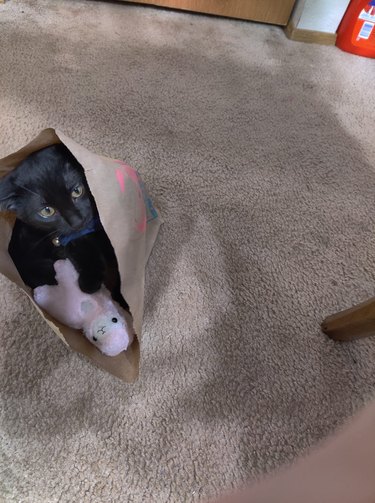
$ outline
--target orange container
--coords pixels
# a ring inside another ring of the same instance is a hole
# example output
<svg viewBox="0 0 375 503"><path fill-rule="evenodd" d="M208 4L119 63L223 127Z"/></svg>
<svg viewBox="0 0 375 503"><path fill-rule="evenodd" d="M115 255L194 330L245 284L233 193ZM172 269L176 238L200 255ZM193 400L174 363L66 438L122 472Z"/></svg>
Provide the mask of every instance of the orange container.
<svg viewBox="0 0 375 503"><path fill-rule="evenodd" d="M375 58L375 0L352 0L350 3L337 31L337 36L336 45L341 49L348 52L366 57Z"/></svg>

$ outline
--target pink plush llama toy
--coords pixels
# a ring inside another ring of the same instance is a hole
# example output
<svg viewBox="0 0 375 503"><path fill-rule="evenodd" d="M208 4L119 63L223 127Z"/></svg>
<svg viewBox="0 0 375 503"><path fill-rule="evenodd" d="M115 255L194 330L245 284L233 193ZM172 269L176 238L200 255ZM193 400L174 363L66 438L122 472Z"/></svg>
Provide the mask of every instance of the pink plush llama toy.
<svg viewBox="0 0 375 503"><path fill-rule="evenodd" d="M87 294L81 291L78 285L78 274L71 262L67 259L56 261L54 265L56 276L57 285L44 285L34 289L34 296L35 302L52 316L62 323L76 329L82 329L85 337L104 354L110 356L115 356L128 348L133 339L133 333L130 324L127 320L125 312L118 304L113 301L109 292L103 285L97 293Z"/></svg>

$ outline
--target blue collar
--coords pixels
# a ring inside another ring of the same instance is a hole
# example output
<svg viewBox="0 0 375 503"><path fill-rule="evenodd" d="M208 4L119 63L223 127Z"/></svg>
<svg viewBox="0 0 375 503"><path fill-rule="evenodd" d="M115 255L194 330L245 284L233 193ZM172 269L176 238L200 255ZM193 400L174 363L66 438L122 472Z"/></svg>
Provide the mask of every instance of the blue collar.
<svg viewBox="0 0 375 503"><path fill-rule="evenodd" d="M79 238L92 233L102 228L102 226L99 218L95 218L90 221L86 227L78 231L76 231L66 235L61 235L53 240L54 244L58 246L60 245L65 246L71 242Z"/></svg>

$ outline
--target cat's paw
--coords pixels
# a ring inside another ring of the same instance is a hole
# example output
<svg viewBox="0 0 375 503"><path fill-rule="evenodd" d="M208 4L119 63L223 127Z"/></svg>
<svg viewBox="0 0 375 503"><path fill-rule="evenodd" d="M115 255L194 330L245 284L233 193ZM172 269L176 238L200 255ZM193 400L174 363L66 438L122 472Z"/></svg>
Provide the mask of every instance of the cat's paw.
<svg viewBox="0 0 375 503"><path fill-rule="evenodd" d="M101 288L102 282L100 278L91 276L86 276L80 275L78 282L80 288L82 292L89 294L92 294L96 292Z"/></svg>

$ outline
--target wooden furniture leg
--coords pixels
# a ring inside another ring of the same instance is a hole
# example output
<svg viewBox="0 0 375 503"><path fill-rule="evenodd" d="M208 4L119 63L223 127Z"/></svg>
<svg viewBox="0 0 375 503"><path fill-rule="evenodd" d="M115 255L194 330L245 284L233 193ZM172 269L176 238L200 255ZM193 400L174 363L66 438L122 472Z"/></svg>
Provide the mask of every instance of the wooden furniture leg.
<svg viewBox="0 0 375 503"><path fill-rule="evenodd" d="M366 337L375 334L375 297L367 301L344 311L337 313L326 318L322 323L321 327L324 333L334 340L346 341Z"/></svg>

